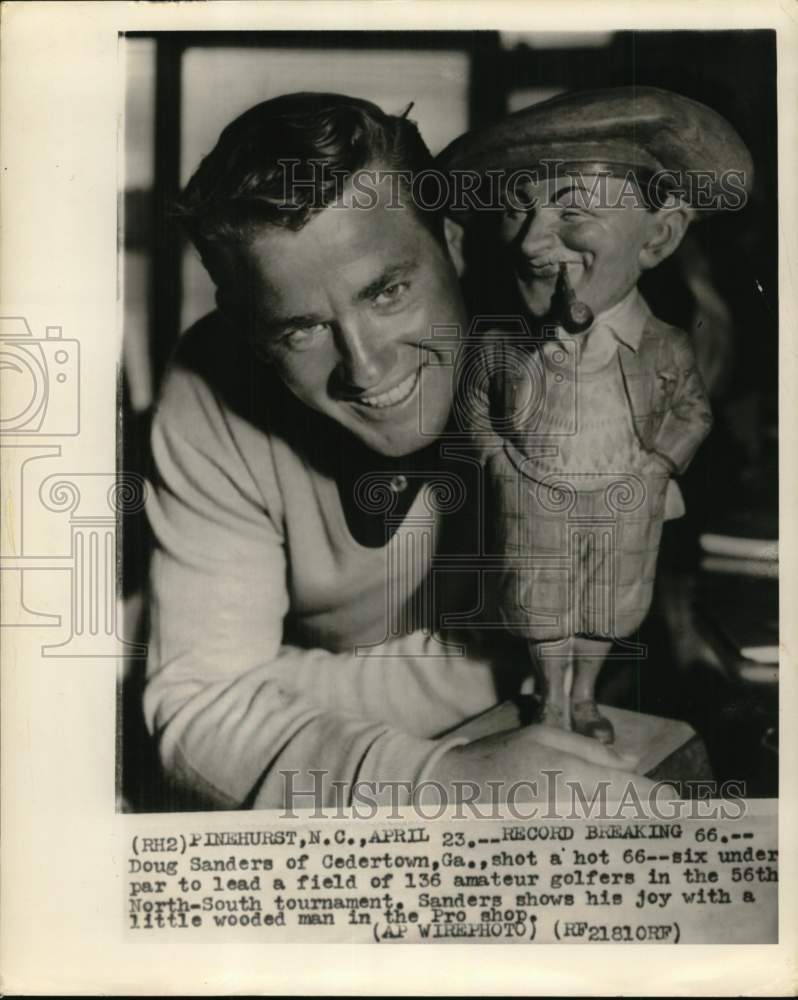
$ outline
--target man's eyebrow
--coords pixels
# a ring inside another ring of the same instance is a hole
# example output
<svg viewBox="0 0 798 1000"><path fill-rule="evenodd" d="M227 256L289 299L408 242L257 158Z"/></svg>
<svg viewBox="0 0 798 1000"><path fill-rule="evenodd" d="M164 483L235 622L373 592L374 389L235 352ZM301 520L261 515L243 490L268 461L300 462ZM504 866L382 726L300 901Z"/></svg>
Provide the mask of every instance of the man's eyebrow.
<svg viewBox="0 0 798 1000"><path fill-rule="evenodd" d="M325 322L327 321L319 314L314 314L310 313L291 316L270 318L265 324L266 332L273 335L289 329L306 327Z"/></svg>
<svg viewBox="0 0 798 1000"><path fill-rule="evenodd" d="M364 301L373 298L398 278L407 276L418 268L418 261L414 259L409 259L388 266L377 278L357 293L356 301Z"/></svg>
<svg viewBox="0 0 798 1000"><path fill-rule="evenodd" d="M373 281L356 294L356 300L361 301L373 298L399 277L407 276L418 268L418 261L409 259L389 266ZM301 328L323 323L329 322L329 318L317 313L308 313L282 317L272 317L264 324L267 334L276 335L285 330L296 328Z"/></svg>

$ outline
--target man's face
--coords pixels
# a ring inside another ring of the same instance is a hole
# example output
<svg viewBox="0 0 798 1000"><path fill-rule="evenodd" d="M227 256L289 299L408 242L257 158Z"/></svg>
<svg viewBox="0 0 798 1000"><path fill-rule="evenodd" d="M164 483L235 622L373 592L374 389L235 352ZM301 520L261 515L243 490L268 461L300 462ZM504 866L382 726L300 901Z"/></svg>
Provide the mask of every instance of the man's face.
<svg viewBox="0 0 798 1000"><path fill-rule="evenodd" d="M526 186L505 210L501 220L500 238L515 274L518 288L531 316L556 322L558 317L550 315L560 262L567 264L569 278L577 299L589 305L595 315L609 308L624 297L637 282L643 269L640 255L656 224L656 216L642 207L619 178L586 176L577 178L564 177Z"/></svg>
<svg viewBox="0 0 798 1000"><path fill-rule="evenodd" d="M268 226L249 246L231 252L237 282L246 282L254 321L251 332L256 348L301 401L345 427L370 448L384 455L401 456L422 448L443 431L452 407L452 362L424 341L431 339L433 325L465 325L465 313L456 272L446 252L408 206L387 208L391 193L386 185L379 192L379 204L367 210L352 204L351 190L344 194L344 207L331 206L318 213L298 232ZM423 434L420 407L421 398L424 406Z"/></svg>

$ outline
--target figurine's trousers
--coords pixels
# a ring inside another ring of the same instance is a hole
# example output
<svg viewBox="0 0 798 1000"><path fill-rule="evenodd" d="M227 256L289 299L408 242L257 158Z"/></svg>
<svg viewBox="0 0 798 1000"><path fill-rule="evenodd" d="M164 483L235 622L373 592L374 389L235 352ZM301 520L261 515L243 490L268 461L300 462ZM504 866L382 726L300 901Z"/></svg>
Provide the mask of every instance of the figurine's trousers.
<svg viewBox="0 0 798 1000"><path fill-rule="evenodd" d="M503 567L499 577L499 611L510 632L535 641L555 641L575 634L607 639L627 637L636 632L648 612L651 603L668 476L647 476L631 473L611 473L604 475L546 477L542 483L526 477L503 456L495 456L490 480L493 485L492 516Z"/></svg>

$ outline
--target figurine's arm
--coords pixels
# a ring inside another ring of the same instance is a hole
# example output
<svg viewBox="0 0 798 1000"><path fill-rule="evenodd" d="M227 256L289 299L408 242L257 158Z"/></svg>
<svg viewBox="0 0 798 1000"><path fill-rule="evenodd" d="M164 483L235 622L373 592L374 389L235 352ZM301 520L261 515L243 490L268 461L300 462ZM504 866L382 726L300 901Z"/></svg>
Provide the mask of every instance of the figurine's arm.
<svg viewBox="0 0 798 1000"><path fill-rule="evenodd" d="M685 471L698 448L711 429L713 418L709 401L688 336L682 331L674 331L668 335L673 337L673 362L667 373L673 377L674 385L667 411L654 440L652 450L667 462L675 475Z"/></svg>

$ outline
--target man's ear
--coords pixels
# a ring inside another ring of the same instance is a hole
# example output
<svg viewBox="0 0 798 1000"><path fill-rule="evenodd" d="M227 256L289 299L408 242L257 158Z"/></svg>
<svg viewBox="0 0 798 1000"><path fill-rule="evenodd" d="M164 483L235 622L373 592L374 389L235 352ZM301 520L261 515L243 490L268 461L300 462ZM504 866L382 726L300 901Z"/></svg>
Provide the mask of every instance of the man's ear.
<svg viewBox="0 0 798 1000"><path fill-rule="evenodd" d="M655 267L676 251L684 237L693 216L691 210L683 205L659 209L652 214L649 237L639 252L639 261L642 271Z"/></svg>
<svg viewBox="0 0 798 1000"><path fill-rule="evenodd" d="M465 270L464 243L464 227L449 216L445 216L443 224L444 228L444 234L450 258L459 277L462 277Z"/></svg>

